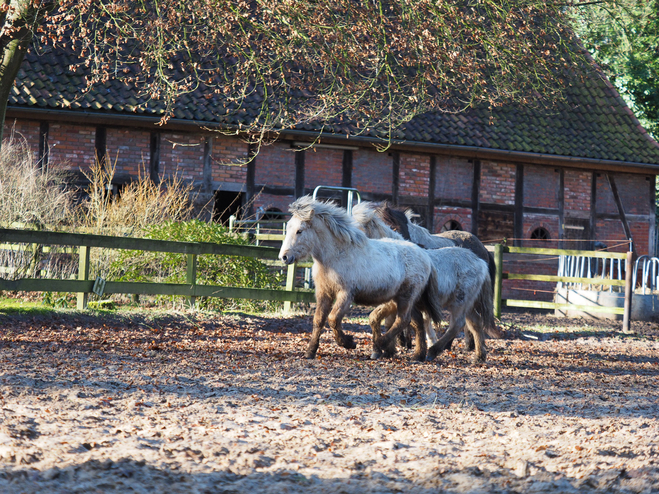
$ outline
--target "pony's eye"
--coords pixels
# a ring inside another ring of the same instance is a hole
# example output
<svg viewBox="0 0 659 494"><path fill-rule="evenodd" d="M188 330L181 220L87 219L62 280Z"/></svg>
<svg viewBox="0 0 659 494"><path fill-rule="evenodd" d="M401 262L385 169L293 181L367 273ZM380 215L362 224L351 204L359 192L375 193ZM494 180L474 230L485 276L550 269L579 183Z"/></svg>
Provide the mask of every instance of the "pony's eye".
<svg viewBox="0 0 659 494"><path fill-rule="evenodd" d="M298 230L296 234L299 235L302 233L302 230Z"/></svg>

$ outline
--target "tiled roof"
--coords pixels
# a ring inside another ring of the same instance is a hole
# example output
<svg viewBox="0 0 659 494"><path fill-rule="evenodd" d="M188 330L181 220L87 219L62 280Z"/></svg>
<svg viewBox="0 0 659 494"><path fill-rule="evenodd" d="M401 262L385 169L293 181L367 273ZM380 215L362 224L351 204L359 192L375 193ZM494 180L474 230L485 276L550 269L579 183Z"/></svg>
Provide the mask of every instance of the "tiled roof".
<svg viewBox="0 0 659 494"><path fill-rule="evenodd" d="M570 157L659 165L659 145L649 137L612 85L593 70L593 75L565 89L564 98L549 109L526 108L507 106L492 109L474 109L459 113L429 113L416 117L395 131L394 139L417 143L464 146L478 148ZM83 111L104 114L161 117L165 111L164 104L139 95L134 87L117 80L112 80L85 92L85 78L81 68L74 72L68 68L78 61L69 54L46 49L38 55L31 49L22 65L9 99L9 108ZM203 87L181 97L173 111L176 119L204 124L235 125L247 122L256 117L260 103L258 95L237 112L230 106L226 107L220 97ZM338 135L355 134L356 127L350 123L337 123L332 127ZM359 134L364 137L379 137L374 131ZM308 123L302 130L313 131L318 129Z"/></svg>

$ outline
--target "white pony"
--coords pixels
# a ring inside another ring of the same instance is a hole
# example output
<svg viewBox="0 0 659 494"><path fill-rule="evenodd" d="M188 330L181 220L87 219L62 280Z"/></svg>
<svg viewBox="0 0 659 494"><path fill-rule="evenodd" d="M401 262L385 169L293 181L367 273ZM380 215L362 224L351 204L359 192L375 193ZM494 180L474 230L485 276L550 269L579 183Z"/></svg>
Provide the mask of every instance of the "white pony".
<svg viewBox="0 0 659 494"><path fill-rule="evenodd" d="M437 234L432 234L425 228L413 222L413 211L409 209L405 211L395 209L384 203L377 207L378 216L390 227L395 231L401 234L403 238L427 249L436 249L454 245L468 249L488 264L489 277L493 287L495 272L494 256L489 252L481 241L473 234L469 232L454 230L444 232ZM485 333L492 338L500 338L504 336L496 325L491 302L486 306L476 308L485 318ZM469 334L464 334L470 349L474 347L469 340Z"/></svg>
<svg viewBox="0 0 659 494"><path fill-rule="evenodd" d="M394 353L396 335L411 323L416 332L415 360L425 360L427 348L423 322L423 312L427 312L433 321L439 321L441 308L437 303L438 295L433 265L426 251L409 242L391 239L369 240L345 210L334 205L317 201L307 195L292 203L289 209L293 216L287 225L287 233L278 256L287 265L310 256L314 262L312 270L317 304L313 324L313 332L304 357L314 358L318 349L320 336L326 320L333 331L336 342L346 348L355 348L354 340L341 330L341 321L352 303L375 306L393 301L397 320L385 335L380 334L380 324L371 324L373 331L373 358Z"/></svg>
<svg viewBox="0 0 659 494"><path fill-rule="evenodd" d="M476 308L481 307L488 308L492 313L492 290L487 264L470 250L453 245L448 247L426 250L434 265L440 294L439 302L450 314L449 327L444 335L432 345L428 351L428 359L432 359L448 347L459 331L466 326L473 340L476 361L485 361L486 355L483 327L484 323L483 316ZM403 238L387 226L378 214L379 205L367 202L363 202L353 207L353 217L367 235L378 238ZM390 306L376 309L374 318L384 317L394 309ZM427 333L430 327L426 327Z"/></svg>

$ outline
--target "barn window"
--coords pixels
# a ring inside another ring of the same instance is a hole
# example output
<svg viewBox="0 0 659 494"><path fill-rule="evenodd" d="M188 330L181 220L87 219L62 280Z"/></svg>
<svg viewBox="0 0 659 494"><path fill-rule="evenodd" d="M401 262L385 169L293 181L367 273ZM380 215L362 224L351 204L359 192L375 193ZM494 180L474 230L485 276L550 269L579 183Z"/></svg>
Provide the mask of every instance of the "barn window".
<svg viewBox="0 0 659 494"><path fill-rule="evenodd" d="M462 226L458 221L451 219L444 224L441 229L441 232L444 232L453 230L457 230L461 231L463 230Z"/></svg>
<svg viewBox="0 0 659 494"><path fill-rule="evenodd" d="M548 230L542 227L537 227L539 228L534 229L531 234L531 239L540 240L549 240L550 236Z"/></svg>

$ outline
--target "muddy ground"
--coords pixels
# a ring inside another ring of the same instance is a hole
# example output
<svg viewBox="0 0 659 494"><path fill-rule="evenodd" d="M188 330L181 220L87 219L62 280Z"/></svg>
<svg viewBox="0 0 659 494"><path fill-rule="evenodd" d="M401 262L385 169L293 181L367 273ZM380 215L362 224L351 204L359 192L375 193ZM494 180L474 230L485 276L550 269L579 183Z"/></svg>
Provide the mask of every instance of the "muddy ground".
<svg viewBox="0 0 659 494"><path fill-rule="evenodd" d="M62 311L38 316L0 313L0 493L154 493L355 493L606 492L659 492L658 325L632 322L633 334L622 334L621 323L560 319L544 314L506 313L501 320L506 339L488 341L488 363L475 367L460 343L433 363L414 364L404 351L392 360L370 361L370 337L364 317L351 319L346 327L358 340L357 350L338 349L326 331L316 361L302 359L311 324L310 316L213 315L200 312L130 313L101 316Z"/></svg>

